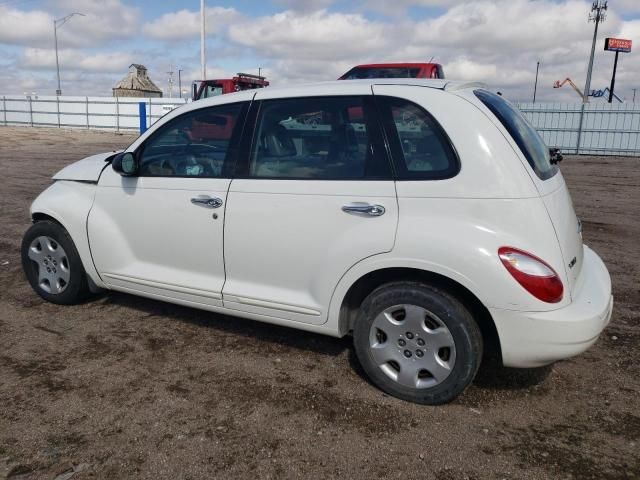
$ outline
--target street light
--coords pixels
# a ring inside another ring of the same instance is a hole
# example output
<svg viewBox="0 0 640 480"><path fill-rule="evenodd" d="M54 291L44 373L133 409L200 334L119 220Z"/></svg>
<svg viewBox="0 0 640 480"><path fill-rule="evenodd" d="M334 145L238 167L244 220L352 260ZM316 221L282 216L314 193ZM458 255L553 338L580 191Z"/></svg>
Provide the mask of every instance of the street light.
<svg viewBox="0 0 640 480"><path fill-rule="evenodd" d="M63 93L61 91L60 74L58 52L57 29L63 26L69 19L75 15L85 16L86 15L78 12L74 12L59 19L54 19L53 23L54 25L55 56L56 56L57 82L57 86L56 95L59 96Z"/></svg>

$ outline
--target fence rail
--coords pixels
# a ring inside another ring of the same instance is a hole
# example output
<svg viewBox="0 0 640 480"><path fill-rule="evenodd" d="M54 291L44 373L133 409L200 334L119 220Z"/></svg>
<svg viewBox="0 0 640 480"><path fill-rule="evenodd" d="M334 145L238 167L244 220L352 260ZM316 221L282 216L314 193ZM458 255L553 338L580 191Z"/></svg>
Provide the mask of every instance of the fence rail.
<svg viewBox="0 0 640 480"><path fill-rule="evenodd" d="M624 103L612 104L595 102L590 104L522 103L516 105L538 131L549 146L558 147L566 153L640 156L640 105ZM14 96L2 96L2 125L20 125L81 128L133 131L138 130L140 123L139 103L143 101L146 105L146 122L148 127L173 108L185 104L186 99L174 98L98 97Z"/></svg>
<svg viewBox="0 0 640 480"><path fill-rule="evenodd" d="M152 124L170 110L186 103L185 99L173 98L100 97L66 97L44 96L2 96L2 125L19 125L103 129L122 131L138 130L140 121L139 103L144 101L146 108L147 126Z"/></svg>
<svg viewBox="0 0 640 480"><path fill-rule="evenodd" d="M542 136L547 145L560 148L564 153L611 155L640 156L640 105L624 103L613 104L596 102L587 104L527 103L517 104L520 110Z"/></svg>

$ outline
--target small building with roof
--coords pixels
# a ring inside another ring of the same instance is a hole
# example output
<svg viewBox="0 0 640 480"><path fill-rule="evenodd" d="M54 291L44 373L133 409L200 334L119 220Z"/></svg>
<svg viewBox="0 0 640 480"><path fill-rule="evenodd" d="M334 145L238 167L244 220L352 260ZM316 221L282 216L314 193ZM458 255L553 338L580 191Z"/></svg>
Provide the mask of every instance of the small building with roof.
<svg viewBox="0 0 640 480"><path fill-rule="evenodd" d="M115 85L112 89L114 97L163 97L162 90L157 87L149 77L145 66L140 64L131 64L127 75Z"/></svg>

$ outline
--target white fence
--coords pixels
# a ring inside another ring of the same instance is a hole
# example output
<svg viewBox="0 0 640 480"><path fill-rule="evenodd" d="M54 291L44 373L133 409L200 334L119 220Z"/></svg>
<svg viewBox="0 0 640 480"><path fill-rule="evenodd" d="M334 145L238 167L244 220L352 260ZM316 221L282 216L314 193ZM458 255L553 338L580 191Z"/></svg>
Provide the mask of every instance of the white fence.
<svg viewBox="0 0 640 480"><path fill-rule="evenodd" d="M82 128L119 130L138 130L140 126L139 102L145 102L146 126L150 125L170 110L185 103L185 99L173 98L100 97L57 96L2 96L0 100L0 125L17 125Z"/></svg>
<svg viewBox="0 0 640 480"><path fill-rule="evenodd" d="M541 134L548 146L559 147L565 153L640 156L640 104L619 103L615 104L602 103L576 104L522 103L517 106ZM185 99L167 98L40 96L2 96L0 107L0 125L19 125L65 127L119 130L138 130L140 125L139 103L144 101L146 108L146 125L149 126L171 109L186 103Z"/></svg>
<svg viewBox="0 0 640 480"><path fill-rule="evenodd" d="M628 103L595 103L577 104L522 103L517 106L542 136L546 144L552 147L559 147L564 153L640 156L640 104Z"/></svg>

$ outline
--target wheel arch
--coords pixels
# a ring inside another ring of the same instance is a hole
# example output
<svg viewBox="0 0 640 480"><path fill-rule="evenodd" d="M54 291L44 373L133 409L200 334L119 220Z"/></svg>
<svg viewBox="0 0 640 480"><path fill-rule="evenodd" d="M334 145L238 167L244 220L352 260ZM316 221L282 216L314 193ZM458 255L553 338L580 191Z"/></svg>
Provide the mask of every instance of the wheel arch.
<svg viewBox="0 0 640 480"><path fill-rule="evenodd" d="M458 299L469 309L480 328L485 346L485 354L496 356L501 362L501 348L498 333L493 319L488 309L480 299L468 288L459 282L443 274L423 269L412 267L384 267L367 272L353 281L341 300L339 309L338 326L339 332L343 335L350 332L357 318L357 313L361 304L370 293L381 285L396 281L414 281L435 286L447 291Z"/></svg>

